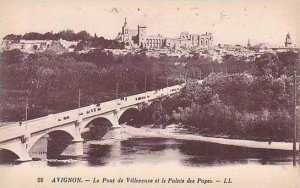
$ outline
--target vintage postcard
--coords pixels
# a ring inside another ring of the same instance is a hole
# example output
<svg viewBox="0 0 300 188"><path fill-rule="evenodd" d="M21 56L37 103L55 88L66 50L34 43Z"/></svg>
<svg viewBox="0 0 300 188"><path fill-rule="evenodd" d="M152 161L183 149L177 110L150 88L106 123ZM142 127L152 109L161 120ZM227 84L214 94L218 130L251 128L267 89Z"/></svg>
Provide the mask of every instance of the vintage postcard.
<svg viewBox="0 0 300 188"><path fill-rule="evenodd" d="M210 188L295 188L300 187L300 154L299 150L300 126L299 98L300 94L299 58L300 34L300 0L294 0L76 0L0 0L0 143L0 188L107 188L111 187Z"/></svg>

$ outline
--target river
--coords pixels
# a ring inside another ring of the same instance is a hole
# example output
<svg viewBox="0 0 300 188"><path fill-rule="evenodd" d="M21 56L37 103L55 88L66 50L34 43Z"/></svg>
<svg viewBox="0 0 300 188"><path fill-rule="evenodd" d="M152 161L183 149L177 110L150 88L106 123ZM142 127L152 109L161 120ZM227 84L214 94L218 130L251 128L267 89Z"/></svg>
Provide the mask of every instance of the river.
<svg viewBox="0 0 300 188"><path fill-rule="evenodd" d="M296 187L300 185L297 179L299 175L299 167L292 167L292 152L261 149L252 149L233 146L227 146L211 143L207 143L198 141L163 138L141 138L133 137L108 144L100 145L93 141L84 143L84 155L71 164L51 163L44 161L34 161L17 164L1 164L1 181L4 187L19 187L20 183L25 187L126 187L141 187L141 184L133 182L141 179L152 179L154 183L143 183L142 187L222 187L226 185L228 187L241 187L245 188L262 187ZM76 177L81 178L80 183L58 183L56 178L62 177ZM123 179L123 183L118 182L119 178ZM132 182L126 182L128 177ZM167 182L162 184L163 179ZM155 180L160 181L155 184ZM191 183L193 179L195 183Z"/></svg>

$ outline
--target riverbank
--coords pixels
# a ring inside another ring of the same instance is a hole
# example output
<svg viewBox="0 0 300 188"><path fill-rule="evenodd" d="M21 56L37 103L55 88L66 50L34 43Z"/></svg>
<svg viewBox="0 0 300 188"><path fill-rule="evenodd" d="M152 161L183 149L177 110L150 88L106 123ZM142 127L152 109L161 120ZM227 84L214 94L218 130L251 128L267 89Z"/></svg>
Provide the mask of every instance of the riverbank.
<svg viewBox="0 0 300 188"><path fill-rule="evenodd" d="M282 150L289 151L293 150L293 142L273 142L261 141L247 140L235 139L223 138L209 137L198 135L193 134L181 133L177 130L175 130L174 125L169 126L165 129L153 128L141 127L143 128L136 128L126 125L122 125L121 130L121 139L135 138L142 137L154 137L165 138L185 140L197 141L213 143L226 145L251 148L262 149ZM297 142L297 144L297 150L299 147Z"/></svg>

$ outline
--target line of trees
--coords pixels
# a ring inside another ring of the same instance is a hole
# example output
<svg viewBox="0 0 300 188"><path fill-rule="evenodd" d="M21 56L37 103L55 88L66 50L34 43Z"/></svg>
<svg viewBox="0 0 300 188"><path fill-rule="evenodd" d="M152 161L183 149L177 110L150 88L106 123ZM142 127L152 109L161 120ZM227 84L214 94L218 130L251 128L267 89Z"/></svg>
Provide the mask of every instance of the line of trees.
<svg viewBox="0 0 300 188"><path fill-rule="evenodd" d="M93 38L91 36L88 32L84 31L79 31L81 32L76 33L72 30L62 30L64 31L56 32L58 33L48 32L44 33L32 32L27 33L23 35L19 35L11 34L7 35L2 39L11 40L18 40L22 39L27 40L57 40L61 39L69 41L90 40L89 39Z"/></svg>
<svg viewBox="0 0 300 188"><path fill-rule="evenodd" d="M299 61L298 56L292 53L286 53L277 55L265 54L262 58L258 59L254 62L256 66L255 70L239 73L228 74L223 72L217 73L213 73L206 77L202 85L190 79L179 95L163 99L142 107L142 111L143 117L138 117L133 124L137 125L148 125L153 124L159 127L164 127L172 123L181 124L204 135L223 136L234 138L265 140L271 141L278 140L291 140L293 137L293 116L294 112L293 99L294 93L292 75L295 69L299 72ZM297 88L297 93L300 93L300 86L298 83ZM298 114L298 121L300 121L300 114ZM297 99L299 106L299 95ZM256 74L250 74L252 71Z"/></svg>
<svg viewBox="0 0 300 188"><path fill-rule="evenodd" d="M224 136L232 138L252 139L273 141L276 140L291 140L293 136L293 90L292 79L285 76L278 78L274 78L270 76L257 77L246 73L225 74L221 72L207 77L202 85L190 80L180 94L175 96L157 101L148 106L146 104L141 110L144 117L139 117L134 121L135 125L148 125L153 124L159 127L164 127L173 123L180 124L203 135L216 136ZM298 92L300 91L300 87L298 87Z"/></svg>
<svg viewBox="0 0 300 188"><path fill-rule="evenodd" d="M291 106L290 99L292 95L290 79L291 73L295 66L300 66L295 63L299 60L295 54L289 52L276 55L267 54L254 62L244 62L233 58L226 63L218 63L209 58L205 58L197 56L191 57L149 57L144 54L129 54L122 56L116 56L109 52L100 49L96 49L84 54L74 53L56 54L44 52L45 53L27 54L23 53L18 50L4 51L0 54L1 105L0 109L1 121L19 121L25 118L25 111L26 99L29 99L29 119L76 108L78 100L78 89L81 88L82 93L81 102L83 106L114 99L116 94L120 97L157 89L195 79L201 79L206 78L205 87L189 84L180 96L159 102L144 108L148 111L139 123L146 124L166 125L173 122L180 123L196 128L202 131L209 128L203 128L210 120L205 118L217 118L213 115L205 114L199 115L197 109L205 109L202 113L218 112L219 116L212 127L226 126L233 122L237 126L243 121L245 126L256 125L262 125L258 118L265 122L265 127L269 127L270 121L285 122L290 122ZM240 135L241 131L237 131L234 135ZM186 116L194 115L196 119ZM275 119L282 116L281 120ZM118 84L118 94L116 88ZM253 133L258 132L253 129Z"/></svg>
<svg viewBox="0 0 300 188"><path fill-rule="evenodd" d="M102 48L111 49L124 49L124 43L119 42L115 40L110 40L106 39L103 37L99 37L95 34L96 35L92 36L86 31L81 31L77 33L76 33L72 30L64 30L56 33L50 32L43 33L31 32L30 32L23 35L19 35L11 34L7 35L2 39L7 40L12 40L17 42L21 40L21 39L28 40L57 40L61 39L69 41L80 41L78 45L74 46L76 50L80 51L81 50L89 48L97 48L104 49Z"/></svg>

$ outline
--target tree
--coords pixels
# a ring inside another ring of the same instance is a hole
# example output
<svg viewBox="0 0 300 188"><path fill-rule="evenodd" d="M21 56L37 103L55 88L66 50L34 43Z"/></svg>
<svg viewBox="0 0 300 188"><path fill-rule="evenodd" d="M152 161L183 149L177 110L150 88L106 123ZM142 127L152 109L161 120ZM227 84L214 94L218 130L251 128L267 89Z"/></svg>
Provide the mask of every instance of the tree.
<svg viewBox="0 0 300 188"><path fill-rule="evenodd" d="M67 29L69 30L64 30L59 32L58 35L58 37L65 40L72 41L76 40L76 38L75 34L73 30L71 30Z"/></svg>
<svg viewBox="0 0 300 188"><path fill-rule="evenodd" d="M23 56L22 52L18 49L12 49L14 50L7 51L3 51L1 55L1 63L3 63L5 65L19 64L23 62Z"/></svg>
<svg viewBox="0 0 300 188"><path fill-rule="evenodd" d="M22 35L8 34L10 35L7 35L2 39L7 40L19 41L22 37Z"/></svg>
<svg viewBox="0 0 300 188"><path fill-rule="evenodd" d="M81 40L86 41L92 38L88 32L84 31L81 31L76 34L74 39L78 41Z"/></svg>

